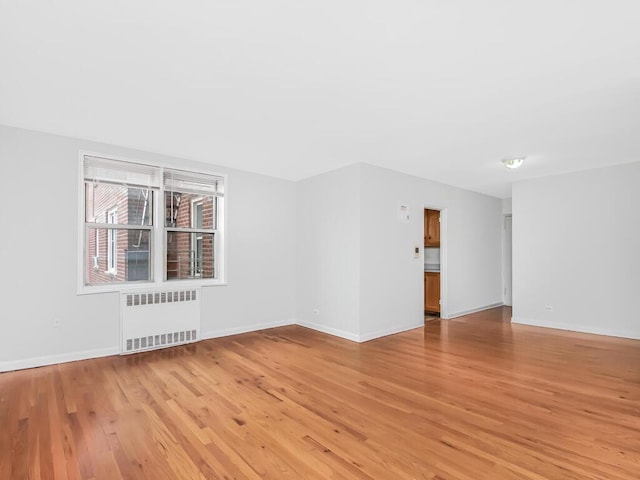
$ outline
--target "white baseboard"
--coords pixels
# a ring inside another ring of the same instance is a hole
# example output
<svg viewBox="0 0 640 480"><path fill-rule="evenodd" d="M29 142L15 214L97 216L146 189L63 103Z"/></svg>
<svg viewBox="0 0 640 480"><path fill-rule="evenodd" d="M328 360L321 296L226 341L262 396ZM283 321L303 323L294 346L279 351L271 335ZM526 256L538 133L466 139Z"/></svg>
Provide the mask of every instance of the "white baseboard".
<svg viewBox="0 0 640 480"><path fill-rule="evenodd" d="M359 343L421 327L423 322L403 325L360 335L350 332L307 321L297 321L293 319L255 324L219 330L201 332L201 339L209 339L233 335L289 325L298 325L355 342ZM0 372L30 368L121 354L119 346L114 347L24 359L12 361L0 362ZM621 337L640 339L640 335L636 333L623 332L606 329L596 329L548 322L534 321L514 318L512 322L535 326L554 328ZM504 305L500 302L451 314L446 318L450 319Z"/></svg>
<svg viewBox="0 0 640 480"><path fill-rule="evenodd" d="M113 347L47 356L37 357L11 361L0 362L0 372L4 372L44 366L69 362L73 361L77 361L114 355L118 355L121 353L119 345ZM203 332L201 335L202 339L214 338L270 328L296 324L295 320L286 320L269 323L257 324L218 331Z"/></svg>
<svg viewBox="0 0 640 480"><path fill-rule="evenodd" d="M601 335L624 338L640 340L640 333L606 328L580 325L526 318L516 317L512 317L512 323L531 326L539 327L584 333Z"/></svg>
<svg viewBox="0 0 640 480"><path fill-rule="evenodd" d="M359 342L361 341L358 335L353 333L342 330L329 327L311 322L305 321L297 321L296 324L317 331L335 336L355 342Z"/></svg>
<svg viewBox="0 0 640 480"><path fill-rule="evenodd" d="M359 342L365 342L386 336L422 327L424 326L424 321L422 321L418 323L409 324L401 326L394 326L394 327L360 335L359 336Z"/></svg>
<svg viewBox="0 0 640 480"><path fill-rule="evenodd" d="M36 357L12 361L0 362L0 372L25 369L75 361L121 354L119 346L113 346L115 347L68 353L48 356Z"/></svg>
<svg viewBox="0 0 640 480"><path fill-rule="evenodd" d="M478 307L462 311L447 314L447 317L442 317L445 319L451 319L470 314L475 313L493 308L504 306L503 301L494 303Z"/></svg>
<svg viewBox="0 0 640 480"><path fill-rule="evenodd" d="M360 335L342 330L306 321L298 321L297 325L352 341L354 342L361 343L369 341L378 338L413 329L418 328L423 326L423 322L416 323L399 326L395 326L391 328L377 331Z"/></svg>
<svg viewBox="0 0 640 480"><path fill-rule="evenodd" d="M249 325L205 332L201 332L201 339L210 339L257 331L272 328L291 325L295 325L296 321L292 319L287 320L277 321L272 322Z"/></svg>

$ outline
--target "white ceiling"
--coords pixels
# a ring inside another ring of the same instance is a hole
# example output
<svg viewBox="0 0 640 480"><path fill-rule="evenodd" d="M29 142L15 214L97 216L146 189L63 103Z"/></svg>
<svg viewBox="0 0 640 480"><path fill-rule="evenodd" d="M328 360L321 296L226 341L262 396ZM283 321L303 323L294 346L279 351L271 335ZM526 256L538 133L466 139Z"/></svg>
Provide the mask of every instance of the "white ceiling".
<svg viewBox="0 0 640 480"><path fill-rule="evenodd" d="M640 2L636 0L500 0L314 0L114 0L0 1L0 123L159 152L295 180L356 162L367 162L500 197L508 197L514 180L640 160ZM521 170L509 171L500 164L502 157L525 154L528 158Z"/></svg>

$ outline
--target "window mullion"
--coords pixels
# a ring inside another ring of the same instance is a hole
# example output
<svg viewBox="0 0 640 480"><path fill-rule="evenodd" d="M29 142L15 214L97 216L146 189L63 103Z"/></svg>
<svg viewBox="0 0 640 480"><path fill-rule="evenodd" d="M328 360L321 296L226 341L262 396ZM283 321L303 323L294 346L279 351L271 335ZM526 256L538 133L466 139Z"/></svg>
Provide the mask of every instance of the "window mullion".
<svg viewBox="0 0 640 480"><path fill-rule="evenodd" d="M111 230L109 229L120 230L140 230L151 231L154 227L147 225L133 225L113 223L99 223L87 222L86 224L87 228L100 229L104 229Z"/></svg>
<svg viewBox="0 0 640 480"><path fill-rule="evenodd" d="M153 256L152 255L153 269L152 276L154 283L162 283L165 279L165 260L166 256L165 247L165 242L164 213L164 188L162 188L153 192L156 197L153 203L154 207L153 214L154 220L153 222L154 226L152 234Z"/></svg>
<svg viewBox="0 0 640 480"><path fill-rule="evenodd" d="M165 231L172 232L197 233L210 234L216 234L218 230L212 229L193 228L179 227L167 227Z"/></svg>

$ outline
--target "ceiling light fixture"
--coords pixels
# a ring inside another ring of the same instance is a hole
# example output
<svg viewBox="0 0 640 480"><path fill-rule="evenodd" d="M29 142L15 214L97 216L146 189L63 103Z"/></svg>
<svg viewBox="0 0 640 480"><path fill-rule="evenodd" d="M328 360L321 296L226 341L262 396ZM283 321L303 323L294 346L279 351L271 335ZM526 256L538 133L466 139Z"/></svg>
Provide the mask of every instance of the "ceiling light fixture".
<svg viewBox="0 0 640 480"><path fill-rule="evenodd" d="M526 157L515 157L513 158L506 158L502 160L502 162L507 168L514 169L520 167L523 163Z"/></svg>

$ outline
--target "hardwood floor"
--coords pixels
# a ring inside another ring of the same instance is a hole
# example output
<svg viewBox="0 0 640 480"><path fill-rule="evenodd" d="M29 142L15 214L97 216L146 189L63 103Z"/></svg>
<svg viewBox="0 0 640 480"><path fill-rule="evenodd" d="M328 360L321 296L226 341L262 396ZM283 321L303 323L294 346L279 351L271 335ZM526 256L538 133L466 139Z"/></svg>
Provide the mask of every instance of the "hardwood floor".
<svg viewBox="0 0 640 480"><path fill-rule="evenodd" d="M640 341L572 333L509 324L509 310L500 308L448 321L431 321L421 328L359 345L300 327L284 327L132 356L105 358L0 374L0 479L236 479L521 479L640 479Z"/></svg>

